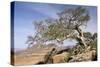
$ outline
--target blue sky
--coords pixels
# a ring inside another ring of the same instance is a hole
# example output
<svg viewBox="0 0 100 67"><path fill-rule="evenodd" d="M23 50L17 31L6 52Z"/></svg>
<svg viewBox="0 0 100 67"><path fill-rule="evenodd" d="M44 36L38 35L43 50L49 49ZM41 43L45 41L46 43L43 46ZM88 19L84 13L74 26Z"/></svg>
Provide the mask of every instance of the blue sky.
<svg viewBox="0 0 100 67"><path fill-rule="evenodd" d="M15 47L13 48L21 48L19 49L23 48L26 48L27 47L27 43L26 45L25 43L27 39L27 36L30 35L34 35L36 30L34 28L33 21L46 19L49 18L57 18L59 17L55 14L59 12L60 12L66 8L66 9L70 8L74 8L78 6L79 5L74 6L76 5L69 5L57 4L53 4L39 3L23 2L15 2L14 9L15 9L14 16L14 43ZM91 20L89 21L87 27L83 30L86 31L93 32L97 32L97 13L96 15L97 11L97 8L94 6L85 6L89 11L90 12ZM68 44L75 44L71 41L72 42L67 41L65 42Z"/></svg>

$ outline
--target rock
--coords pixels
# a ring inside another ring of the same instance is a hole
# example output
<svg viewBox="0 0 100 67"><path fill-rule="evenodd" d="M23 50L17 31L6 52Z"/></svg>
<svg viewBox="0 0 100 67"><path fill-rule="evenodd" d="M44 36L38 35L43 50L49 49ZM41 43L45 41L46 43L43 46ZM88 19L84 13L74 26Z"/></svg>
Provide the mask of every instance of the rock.
<svg viewBox="0 0 100 67"><path fill-rule="evenodd" d="M68 62L76 62L89 61L94 61L92 60L96 59L96 55L97 57L96 52L95 50L92 50L84 53L82 53L72 57L72 59Z"/></svg>
<svg viewBox="0 0 100 67"><path fill-rule="evenodd" d="M43 50L50 50L44 55L43 56L42 60L40 60L36 63L34 64L43 64L52 63L52 59L51 58L53 54L54 54L56 49L52 47L53 48L48 48L50 49L46 48Z"/></svg>
<svg viewBox="0 0 100 67"><path fill-rule="evenodd" d="M68 52L64 52L60 54L58 54L52 57L53 61L53 63L61 63L68 62L69 58L70 58L70 54Z"/></svg>

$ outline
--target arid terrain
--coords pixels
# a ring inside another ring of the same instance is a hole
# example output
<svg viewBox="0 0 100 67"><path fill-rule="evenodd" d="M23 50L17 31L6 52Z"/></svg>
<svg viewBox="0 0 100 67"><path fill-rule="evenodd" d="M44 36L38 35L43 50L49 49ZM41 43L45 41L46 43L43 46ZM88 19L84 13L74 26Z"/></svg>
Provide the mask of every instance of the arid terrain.
<svg viewBox="0 0 100 67"><path fill-rule="evenodd" d="M45 64L60 63L64 63L73 62L88 61L92 61L97 60L96 57L97 59L96 55L97 57L96 50L92 49L89 48L91 47L87 47L84 52L76 54L77 55L71 55L70 50L71 49L73 48L67 48L68 47L64 48L65 47L61 48L60 48L56 46L52 46L54 45L50 46L49 44L49 47L44 45L43 47L42 45L41 49L39 45L34 45L33 47L25 49L26 50L22 50L17 52L13 55L14 60L12 61L14 61L14 65L28 65L41 64ZM76 47L72 47L74 48ZM55 48L57 49L54 49Z"/></svg>

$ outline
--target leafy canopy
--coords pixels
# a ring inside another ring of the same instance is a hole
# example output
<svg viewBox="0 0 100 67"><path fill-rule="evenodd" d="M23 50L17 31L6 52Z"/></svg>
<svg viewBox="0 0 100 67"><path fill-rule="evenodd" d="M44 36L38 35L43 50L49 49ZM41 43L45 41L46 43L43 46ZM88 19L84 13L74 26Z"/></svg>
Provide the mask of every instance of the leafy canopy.
<svg viewBox="0 0 100 67"><path fill-rule="evenodd" d="M82 26L86 26L88 21L89 21L90 18L89 13L87 9L83 7L76 7L78 8L74 8L66 9L63 11L59 13L57 13L57 14L59 18L55 19L49 19L42 21L34 22L35 27L37 31L38 32L40 37L45 39L45 38L49 40L61 39L62 40L67 39L70 34L70 36L71 38L76 37L77 32L78 33L76 29L76 28L80 28Z"/></svg>

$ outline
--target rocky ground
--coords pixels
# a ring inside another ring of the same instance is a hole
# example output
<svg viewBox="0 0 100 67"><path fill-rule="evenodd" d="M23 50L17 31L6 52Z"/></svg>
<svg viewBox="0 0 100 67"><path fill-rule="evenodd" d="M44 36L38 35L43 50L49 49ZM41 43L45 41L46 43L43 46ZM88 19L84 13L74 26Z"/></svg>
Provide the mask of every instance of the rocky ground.
<svg viewBox="0 0 100 67"><path fill-rule="evenodd" d="M13 56L13 59L12 59L14 63L14 65L25 65L40 64L46 64L57 63L61 63L76 62L91 61L97 60L97 53L95 49L91 49L91 48L89 45L88 47L84 49L84 51L80 53L80 52L76 54L72 54L69 52L69 48L65 47L67 48L64 47L60 48L62 47L58 47L54 45L45 46L41 45L43 46L38 45L34 45L33 47L23 50L20 51L15 53ZM72 49L71 47L70 49Z"/></svg>

